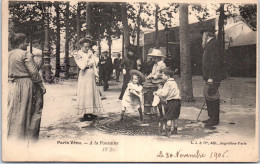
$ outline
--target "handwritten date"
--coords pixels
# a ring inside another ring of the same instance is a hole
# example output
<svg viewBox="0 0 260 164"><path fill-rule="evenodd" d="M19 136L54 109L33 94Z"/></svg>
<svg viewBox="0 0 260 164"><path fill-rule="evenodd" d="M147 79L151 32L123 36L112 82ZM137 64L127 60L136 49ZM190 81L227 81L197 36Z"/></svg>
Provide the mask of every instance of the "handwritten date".
<svg viewBox="0 0 260 164"><path fill-rule="evenodd" d="M204 153L199 150L195 151L197 152L192 153L188 153L181 151L183 150L179 150L174 153L165 152L165 153L162 151L161 150L157 156L159 158L183 158L181 159L187 158L191 158L189 159L195 158L199 159L206 158L211 158L216 160L220 158L227 158L228 156L228 150L221 152L209 152L209 155L208 153Z"/></svg>

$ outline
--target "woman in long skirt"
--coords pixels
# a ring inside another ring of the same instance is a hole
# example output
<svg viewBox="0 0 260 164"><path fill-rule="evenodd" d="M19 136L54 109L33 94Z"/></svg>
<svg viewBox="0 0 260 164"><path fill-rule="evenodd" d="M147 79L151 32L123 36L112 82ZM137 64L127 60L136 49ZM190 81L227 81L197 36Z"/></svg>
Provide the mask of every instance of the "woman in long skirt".
<svg viewBox="0 0 260 164"><path fill-rule="evenodd" d="M77 102L77 106L78 114L91 114L89 115L94 114L100 113L103 109L102 105L99 91L96 84L96 77L98 77L98 72L96 66L95 58L91 50L91 48L93 45L93 41L91 37L83 37L79 42L81 49L74 57L77 64L80 69L78 81Z"/></svg>
<svg viewBox="0 0 260 164"><path fill-rule="evenodd" d="M9 112L8 117L8 130L7 128L8 139L22 139L37 140L39 135L41 117L43 102L39 103L39 100L46 91L42 83L42 81L32 55L31 53L26 51L28 44L26 38L24 34L19 33L12 36L11 41L13 50L9 52L8 67L8 81L9 85L8 90L8 108Z"/></svg>

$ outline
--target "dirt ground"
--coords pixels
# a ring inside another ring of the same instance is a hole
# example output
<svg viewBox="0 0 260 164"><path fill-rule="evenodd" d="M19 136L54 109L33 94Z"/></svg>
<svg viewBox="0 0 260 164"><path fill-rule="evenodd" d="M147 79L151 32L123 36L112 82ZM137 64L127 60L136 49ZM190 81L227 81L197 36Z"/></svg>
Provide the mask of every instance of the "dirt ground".
<svg viewBox="0 0 260 164"><path fill-rule="evenodd" d="M207 137L214 135L223 137L232 135L238 137L251 139L255 136L256 102L256 78L234 78L230 77L222 82L220 88L221 100L220 123L216 130L205 130L200 120L207 119L207 111L203 110L197 123L196 120L204 101L202 94L203 82L201 76L195 76L193 79L193 93L195 101L194 103L188 104L183 103L179 122L179 133L182 140L185 139ZM83 116L76 115L76 94L77 84L76 80L66 80L57 84L47 85L46 83L47 92L44 99L44 106L41 125L40 139L45 140L61 138L67 137L71 138L78 137L82 137L89 134L88 130L94 133L103 133L100 128L95 128L91 126L93 122L80 122L79 118ZM107 99L102 100L104 109L104 111L99 117L106 118L113 117L115 123L120 118L121 106L121 101L118 99L122 84L121 82L109 81L110 87L108 91L104 92L102 90L102 86L98 86ZM135 111L127 111L127 117L135 116L138 123L138 113ZM180 88L180 77L175 78ZM149 116L145 116L147 120L149 120ZM92 128L86 129L89 125ZM71 133L66 133L68 129Z"/></svg>
<svg viewBox="0 0 260 164"><path fill-rule="evenodd" d="M58 84L46 85L47 92L44 98L44 108L43 110L39 143L51 142L55 143L59 141L69 140L84 141L91 141L95 139L102 141L109 141L114 140L119 141L121 145L118 150L126 145L130 146L142 141L143 144L157 143L152 145L151 149L157 149L157 144L166 148L170 144L174 145L182 143L187 144L196 144L200 142L207 143L216 142L216 144L227 144L230 142L237 142L246 143L250 150L255 143L256 127L256 78L236 78L230 77L222 82L220 89L221 101L220 122L216 129L210 130L204 128L204 124L201 121L208 118L207 111L203 110L197 122L196 120L204 101L202 94L203 86L203 81L201 76L194 76L192 81L193 85L193 94L196 101L191 103L186 103L182 102L181 112L179 120L178 135L173 135L169 138L161 135L157 133L157 124L153 119L146 115L145 118L147 125L141 128L138 118L138 112L134 111L128 110L126 114L126 119L130 125L127 130L122 129L123 125L119 123L121 108L121 102L118 98L121 90L122 82L109 81L110 88L105 93L100 85L99 88L106 99L102 100L104 112L100 114L98 122L88 121L80 122L81 115L76 115L76 98L77 81L72 79L59 82ZM176 80L180 89L180 78L176 76ZM131 131L132 125L139 128Z"/></svg>

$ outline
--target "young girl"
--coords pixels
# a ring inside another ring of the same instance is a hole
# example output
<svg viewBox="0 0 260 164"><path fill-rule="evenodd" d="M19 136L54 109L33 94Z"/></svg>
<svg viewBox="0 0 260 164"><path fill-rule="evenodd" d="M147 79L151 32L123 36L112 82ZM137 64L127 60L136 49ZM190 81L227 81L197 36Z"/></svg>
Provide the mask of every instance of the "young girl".
<svg viewBox="0 0 260 164"><path fill-rule="evenodd" d="M145 79L144 75L140 72L136 70L130 70L131 80L128 84L127 88L124 94L122 101L122 105L121 122L123 119L123 117L126 110L126 108L138 109L140 116L140 120L143 121L143 113L142 109L144 109L143 96L143 88L141 84L145 81Z"/></svg>
<svg viewBox="0 0 260 164"><path fill-rule="evenodd" d="M166 68L162 70L162 78L166 80L167 80L162 89L160 89L153 94L157 95L165 101L166 101L166 105L164 111L165 111L164 120L165 120L164 123L166 127L166 133L169 138L171 133L173 130L173 134L177 134L177 127L178 119L180 114L181 102L180 92L178 88L177 83L174 81L173 76L174 72L168 68Z"/></svg>

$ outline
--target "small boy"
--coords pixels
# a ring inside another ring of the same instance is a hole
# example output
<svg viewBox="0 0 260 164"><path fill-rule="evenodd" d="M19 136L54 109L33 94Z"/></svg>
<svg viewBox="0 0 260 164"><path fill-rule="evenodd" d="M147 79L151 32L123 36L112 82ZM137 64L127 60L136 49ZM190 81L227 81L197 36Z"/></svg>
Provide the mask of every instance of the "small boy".
<svg viewBox="0 0 260 164"><path fill-rule="evenodd" d="M160 97L163 101L166 101L165 110L164 108L165 114L163 118L164 118L164 122L166 129L166 133L169 138L173 130L173 134L177 134L177 119L179 118L181 105L181 101L180 92L178 88L177 84L173 78L174 72L170 68L166 68L162 70L162 78L167 81L166 82L163 87L164 88L157 90L159 91L154 92L154 95L156 95Z"/></svg>

